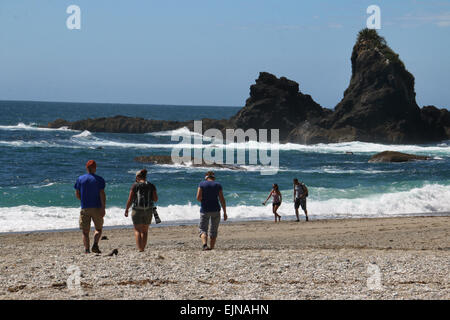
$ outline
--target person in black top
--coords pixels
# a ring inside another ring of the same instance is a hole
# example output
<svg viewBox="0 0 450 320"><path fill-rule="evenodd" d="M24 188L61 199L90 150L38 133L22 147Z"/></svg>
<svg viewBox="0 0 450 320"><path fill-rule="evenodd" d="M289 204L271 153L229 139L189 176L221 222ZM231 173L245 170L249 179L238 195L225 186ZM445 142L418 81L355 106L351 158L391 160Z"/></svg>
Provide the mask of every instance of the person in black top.
<svg viewBox="0 0 450 320"><path fill-rule="evenodd" d="M144 252L147 242L149 225L151 224L153 213L154 202L158 202L158 197L156 187L151 183L147 181L147 170L143 169L136 173L136 182L132 185L126 206L125 217L128 217L129 208L132 206L132 217L137 247L140 252Z"/></svg>

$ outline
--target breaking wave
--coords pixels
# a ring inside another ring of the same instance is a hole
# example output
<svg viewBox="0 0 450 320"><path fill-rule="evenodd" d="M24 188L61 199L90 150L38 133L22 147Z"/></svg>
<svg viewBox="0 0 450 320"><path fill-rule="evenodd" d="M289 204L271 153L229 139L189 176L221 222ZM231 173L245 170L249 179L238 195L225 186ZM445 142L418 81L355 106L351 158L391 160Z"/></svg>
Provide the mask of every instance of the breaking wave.
<svg viewBox="0 0 450 320"><path fill-rule="evenodd" d="M405 191L370 195L356 199L334 198L326 200L318 200L312 196L308 198L308 212L313 219L330 218L372 218L377 217L408 216L424 214L438 214L450 212L450 186L431 184ZM79 208L53 207L37 207L24 205L22 206L0 208L0 232L12 232L42 230L70 229L78 227ZM158 207L158 212L164 224L173 224L185 222L197 223L199 216L199 208L197 204L189 203L185 205L170 205L163 207ZM238 221L259 219L266 220L273 218L270 207L243 205L227 207L229 219ZM124 209L117 207L107 208L107 215L105 219L105 226L114 226L131 225L131 220L123 215ZM292 203L288 201L284 201L279 210L280 215L289 217L295 215Z"/></svg>
<svg viewBox="0 0 450 320"><path fill-rule="evenodd" d="M54 128L46 128L38 127L35 123L25 124L20 122L16 125L0 125L0 130L21 131L21 130L32 131L64 131L73 132L77 130L74 130L68 129L68 127Z"/></svg>

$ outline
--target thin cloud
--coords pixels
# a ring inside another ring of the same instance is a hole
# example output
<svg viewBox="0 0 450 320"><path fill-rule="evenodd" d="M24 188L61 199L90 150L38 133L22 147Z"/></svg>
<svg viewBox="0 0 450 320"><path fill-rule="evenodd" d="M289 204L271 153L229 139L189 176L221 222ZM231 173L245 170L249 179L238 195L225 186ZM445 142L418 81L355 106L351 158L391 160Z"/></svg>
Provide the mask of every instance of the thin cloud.
<svg viewBox="0 0 450 320"><path fill-rule="evenodd" d="M410 23L416 26L418 25L427 24L433 24L439 27L449 27L450 25L450 12L447 12L438 14L418 15L413 15L409 14L404 16L398 19L404 22Z"/></svg>

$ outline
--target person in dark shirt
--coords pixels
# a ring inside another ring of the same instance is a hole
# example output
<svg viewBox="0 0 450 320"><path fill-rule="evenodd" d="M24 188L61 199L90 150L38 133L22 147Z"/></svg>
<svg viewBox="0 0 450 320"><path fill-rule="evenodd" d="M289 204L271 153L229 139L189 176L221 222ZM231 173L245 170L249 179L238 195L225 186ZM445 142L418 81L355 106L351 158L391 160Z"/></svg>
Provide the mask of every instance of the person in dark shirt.
<svg viewBox="0 0 450 320"><path fill-rule="evenodd" d="M136 173L136 181L131 188L126 206L125 217L128 217L129 208L132 206L132 219L134 227L136 245L140 253L144 251L147 243L149 226L152 220L154 203L158 201L158 197L156 187L147 180L147 169L142 169Z"/></svg>
<svg viewBox="0 0 450 320"><path fill-rule="evenodd" d="M309 221L308 217L308 213L306 204L307 202L306 198L308 197L308 189L304 183L299 181L296 177L293 181L294 185L294 203L295 213L297 218L296 221L298 222L300 221L299 216L299 207L301 207L305 214L306 220L307 221Z"/></svg>
<svg viewBox="0 0 450 320"><path fill-rule="evenodd" d="M85 249L85 253L90 253L90 241L89 236L91 224L91 220L93 220L95 228L94 239L94 243L92 247L92 252L97 253L101 253L98 244L101 237L104 220L106 204L105 184L105 180L101 177L95 174L97 166L95 160L89 160L86 165L87 174L78 177L74 187L76 190L76 196L81 202L81 209L79 221L79 226L83 233L83 241Z"/></svg>
<svg viewBox="0 0 450 320"><path fill-rule="evenodd" d="M227 220L226 203L220 183L216 182L214 172L208 171L205 177L205 181L203 181L199 184L197 192L197 200L201 202L200 216L199 231L203 246L203 250L210 250L214 249L218 233L218 229L220 221L220 211L222 206L225 221ZM208 248L208 235L210 239L210 245ZM219 204L220 200L221 207ZM210 223L211 227L209 228Z"/></svg>

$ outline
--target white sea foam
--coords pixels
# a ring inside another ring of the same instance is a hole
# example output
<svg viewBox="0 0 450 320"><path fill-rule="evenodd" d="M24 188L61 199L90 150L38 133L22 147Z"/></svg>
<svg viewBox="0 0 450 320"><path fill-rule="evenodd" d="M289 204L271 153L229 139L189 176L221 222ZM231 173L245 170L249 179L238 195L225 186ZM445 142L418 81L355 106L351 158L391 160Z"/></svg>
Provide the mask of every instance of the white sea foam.
<svg viewBox="0 0 450 320"><path fill-rule="evenodd" d="M156 136L165 136L169 137L174 136L195 137L193 136L199 137L203 137L204 141L209 141L210 139L196 132L190 131L187 127L183 127L175 130L173 130L156 132L148 133L149 135Z"/></svg>
<svg viewBox="0 0 450 320"><path fill-rule="evenodd" d="M77 145L85 146L90 147L106 147L129 148L136 148L143 149L156 148L159 144L152 144L134 143L114 141L103 139L97 137L89 131L86 130L78 134L71 137L71 142Z"/></svg>
<svg viewBox="0 0 450 320"><path fill-rule="evenodd" d="M314 169L305 170L301 170L298 172L305 173L317 173L338 174L380 174L380 173L384 174L389 173L399 173L405 171L400 169L392 170L388 170L366 169L341 169L335 166L323 166L325 167Z"/></svg>
<svg viewBox="0 0 450 320"><path fill-rule="evenodd" d="M237 171L254 172L260 172L266 170L270 170L270 167L267 167L259 165L236 165L232 168L228 167L216 167L198 166L194 166L192 162L186 162L188 163L176 164L158 164L152 165L152 173L172 173L189 171L190 172L204 172L209 170L220 171L226 171L233 172ZM296 170L292 170L282 167L278 169L278 172L293 171L299 172ZM129 170L128 173L135 173L138 169L134 170Z"/></svg>
<svg viewBox="0 0 450 320"><path fill-rule="evenodd" d="M388 216L398 214L409 214L431 212L450 212L450 186L446 186L435 184L431 185L427 185L421 188L414 188L408 191L379 194L357 199L332 199L315 202L312 196L309 207L309 212L323 214L327 212L337 215L346 215L351 216L355 214L371 216Z"/></svg>
<svg viewBox="0 0 450 320"><path fill-rule="evenodd" d="M99 139L95 139L88 141L79 141L80 144L86 144L107 147L136 148L145 149L171 149L175 148L182 149L203 149L207 148L216 149L247 150L260 149L265 150L296 151L315 153L322 153L343 154L348 151L355 153L374 153L388 150L438 156L450 156L450 147L428 146L371 144L360 142L356 142L337 144L301 145L288 143L286 144L279 144L261 143L253 141L242 143L218 144L194 144L186 143L164 144L153 144L139 143L121 142Z"/></svg>
<svg viewBox="0 0 450 320"><path fill-rule="evenodd" d="M336 154L343 154L351 152L355 154L370 154L388 150L402 152L419 154L433 156L435 160L441 160L445 157L450 157L450 147L448 142L432 145L391 145L361 142L356 141L352 142L325 144L305 145L290 143L281 144L277 143L266 143L254 141L250 141L241 143L211 143L201 144L187 143L183 140L178 143L141 143L117 141L102 139L97 137L89 131L84 131L71 137L68 143L49 143L46 141L32 141L26 142L21 140L11 141L0 141L0 145L14 146L19 147L54 147L75 148L86 147L90 148L95 147L104 147L146 149L202 149L209 148L219 150L253 150L257 149L266 150L297 151L311 153ZM186 128L182 128L175 130L156 133L151 133L151 135L167 136L175 132L179 132L181 136L191 136L199 134L190 131ZM28 125L20 124L16 126L0 126L0 128L27 128L27 130L56 131L54 130L73 131L68 129L55 129L39 128Z"/></svg>
<svg viewBox="0 0 450 320"><path fill-rule="evenodd" d="M155 169L159 172L158 168L159 169L165 169L170 170L169 172L174 169L176 170L180 170L199 171L203 172L206 170L211 170L211 167L205 166L194 166L192 162L188 162L181 164L170 164L156 165L152 168ZM233 168L227 167L213 167L213 171L240 171L259 172L267 169L268 168L260 165L234 165ZM285 168L281 168L277 171L289 171Z"/></svg>
<svg viewBox="0 0 450 320"><path fill-rule="evenodd" d="M390 170L364 169L340 169L334 166L325 166L321 168L300 170L302 169L292 169L285 167L278 168L278 172L295 172L300 174L305 173L350 174L365 174L369 175L374 174L381 174L400 173L405 170L400 169ZM210 167L193 166L191 161L187 163L179 164L157 164L152 166L152 171L159 173L171 173L184 171L188 170L193 172L198 171L204 171L210 169ZM260 172L268 169L269 168L261 165L236 165L235 169L228 168L214 167L214 171L235 171ZM129 173L135 173L138 169L134 170L130 170Z"/></svg>
<svg viewBox="0 0 450 320"><path fill-rule="evenodd" d="M434 184L406 191L380 194L354 199L342 198L335 198L321 201L316 199L313 193L308 199L308 212L313 218L328 217L384 217L425 213L450 212L450 186ZM43 208L23 205L25 206L9 207L0 208L0 232L6 232L78 228L79 208L47 207ZM185 205L171 205L164 207L158 207L159 215L164 222L174 223L184 221L197 221L199 216L199 205L190 203ZM231 220L269 219L273 217L270 206L237 205L228 207L228 215ZM108 208L104 226L131 225L131 219L123 217L124 209L118 207ZM286 199L280 208L279 213L284 216L290 216L294 214L293 204Z"/></svg>
<svg viewBox="0 0 450 320"><path fill-rule="evenodd" d="M373 143L355 141L351 142L306 145L291 143L278 144L276 143L265 143L253 141L242 143L236 143L214 144L218 148L250 149L261 148L265 149L276 148L280 150L291 151L300 151L318 153L347 153L351 152L356 153L376 153L388 150L402 152L431 153L435 153L450 154L450 142L448 141L434 145L426 145L422 146L416 145L392 145ZM202 136L208 142L208 138L198 133L191 131L186 127L185 127L175 130L152 133L149 134L159 136L171 136L175 134L183 136ZM189 145L184 144L183 147L189 147ZM172 148L173 144L168 147ZM192 148L199 148L196 146Z"/></svg>
<svg viewBox="0 0 450 320"><path fill-rule="evenodd" d="M175 172L172 170L179 171L184 171L188 170L193 172L200 171L198 172L203 172L207 170L211 170L211 168L210 167L194 166L192 162L186 162L188 163L178 164L166 164L156 165L151 169L156 169L157 172L163 171L168 173ZM234 171L233 169L229 168L214 167L214 171ZM235 170L239 170L237 166Z"/></svg>
<svg viewBox="0 0 450 320"><path fill-rule="evenodd" d="M49 187L54 185L57 183L48 183L44 185L34 186L32 187L37 189Z"/></svg>
<svg viewBox="0 0 450 320"><path fill-rule="evenodd" d="M92 134L90 131L86 130L84 131L79 134L72 136L72 138L88 138L88 139L94 136Z"/></svg>
<svg viewBox="0 0 450 320"><path fill-rule="evenodd" d="M175 147L181 149L200 149L209 148L216 149L247 150L260 149L265 150L296 151L315 153L323 153L344 154L348 152L363 154L375 153L388 150L402 152L441 156L450 156L450 147L446 145L431 145L427 146L409 145L390 145L370 143L360 142L355 142L328 144L304 145L289 143L284 144L270 143L265 143L253 141L239 143L217 144L219 143L209 144L178 143L174 144L153 144L120 142L116 142L105 140L100 140L96 142L103 146L108 146L151 149L153 148L170 149Z"/></svg>
<svg viewBox="0 0 450 320"><path fill-rule="evenodd" d="M267 149L274 148L285 151L298 151L314 153L325 153L344 154L348 152L351 152L355 154L363 154L376 153L388 150L402 152L423 154L427 154L450 155L450 148L447 144L431 145L426 145L422 146L418 145L393 145L370 143L356 141L352 142L339 143L323 144L305 145L290 143L272 145L268 143L261 143L253 141L242 143L229 144L228 147L245 148L258 148L258 147ZM348 156L351 157L350 153Z"/></svg>
<svg viewBox="0 0 450 320"><path fill-rule="evenodd" d="M35 123L26 124L22 123L18 123L17 125L0 125L0 130L21 131L21 130L32 131L68 131L72 132L77 130L72 130L67 127L55 128L45 128L37 127Z"/></svg>
<svg viewBox="0 0 450 320"><path fill-rule="evenodd" d="M33 147L47 148L59 147L61 148L66 146L61 144L55 143L51 143L47 141L43 140L39 141L25 141L21 140L5 141L1 140L0 142L0 146L6 146L22 148L35 148ZM80 147L73 146L73 148L78 148Z"/></svg>

